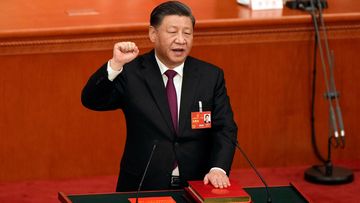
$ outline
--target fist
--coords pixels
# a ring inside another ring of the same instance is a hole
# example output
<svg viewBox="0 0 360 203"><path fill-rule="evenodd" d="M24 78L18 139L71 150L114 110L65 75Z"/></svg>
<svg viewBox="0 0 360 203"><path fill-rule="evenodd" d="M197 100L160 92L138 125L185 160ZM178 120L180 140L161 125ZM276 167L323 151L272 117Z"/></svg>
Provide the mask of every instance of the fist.
<svg viewBox="0 0 360 203"><path fill-rule="evenodd" d="M115 70L119 70L127 63L131 61L136 58L136 57L139 53L139 50L135 43L131 42L119 42L114 45L113 53L113 57L111 60L111 68L113 68Z"/></svg>

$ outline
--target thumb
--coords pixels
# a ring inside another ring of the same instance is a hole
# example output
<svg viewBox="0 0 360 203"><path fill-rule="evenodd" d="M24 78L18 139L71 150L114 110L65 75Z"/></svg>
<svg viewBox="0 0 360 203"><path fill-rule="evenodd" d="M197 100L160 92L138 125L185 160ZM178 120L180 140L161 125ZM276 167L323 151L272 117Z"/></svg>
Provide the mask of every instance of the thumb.
<svg viewBox="0 0 360 203"><path fill-rule="evenodd" d="M203 181L206 186L209 182L208 174L206 174Z"/></svg>

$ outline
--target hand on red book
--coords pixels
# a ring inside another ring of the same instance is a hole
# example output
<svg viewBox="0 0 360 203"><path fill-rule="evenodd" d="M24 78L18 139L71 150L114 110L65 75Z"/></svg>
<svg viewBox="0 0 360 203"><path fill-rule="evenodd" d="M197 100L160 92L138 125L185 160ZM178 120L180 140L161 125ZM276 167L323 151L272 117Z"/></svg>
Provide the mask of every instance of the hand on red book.
<svg viewBox="0 0 360 203"><path fill-rule="evenodd" d="M251 197L242 187L237 180L232 180L231 186L224 188L216 188L211 184L204 185L204 181L198 180L194 180L192 181L188 181L189 186L184 188L189 197L194 200L198 203L211 202L232 202L251 203ZM208 183L210 182L208 179Z"/></svg>
<svg viewBox="0 0 360 203"><path fill-rule="evenodd" d="M204 180L204 184L208 184L209 182L216 188L226 188L231 185L228 177L223 171L215 169L211 169L208 174L205 175Z"/></svg>

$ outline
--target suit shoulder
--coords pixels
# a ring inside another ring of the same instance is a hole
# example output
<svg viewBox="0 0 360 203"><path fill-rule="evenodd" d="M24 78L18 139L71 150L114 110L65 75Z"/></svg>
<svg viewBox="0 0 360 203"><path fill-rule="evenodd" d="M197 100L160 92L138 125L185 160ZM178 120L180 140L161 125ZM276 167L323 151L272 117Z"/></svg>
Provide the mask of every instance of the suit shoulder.
<svg viewBox="0 0 360 203"><path fill-rule="evenodd" d="M219 72L223 72L221 68L215 65L205 61L189 56L188 55L187 62L193 66L197 67L200 71L213 72L218 74Z"/></svg>

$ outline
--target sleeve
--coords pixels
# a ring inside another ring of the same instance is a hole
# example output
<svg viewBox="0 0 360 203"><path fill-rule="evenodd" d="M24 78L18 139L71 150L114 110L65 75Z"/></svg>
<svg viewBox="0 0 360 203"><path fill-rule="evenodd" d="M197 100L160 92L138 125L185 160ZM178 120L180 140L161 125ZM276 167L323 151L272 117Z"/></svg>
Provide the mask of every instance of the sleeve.
<svg viewBox="0 0 360 203"><path fill-rule="evenodd" d="M213 149L211 154L212 162L212 167L218 167L224 170L229 175L235 151L235 143L237 139L237 131L238 129L233 117L233 112L230 104L230 100L227 94L225 83L224 75L222 70L220 70L218 75L216 84L214 92L214 105L212 114L212 130L214 142L213 143Z"/></svg>
<svg viewBox="0 0 360 203"><path fill-rule="evenodd" d="M114 81L109 80L108 66L107 62L95 72L89 79L82 91L81 98L82 104L86 107L93 110L101 111L112 110L116 109L121 108L122 104L121 96L123 91L122 92L121 84L124 79L124 74L119 75L115 76Z"/></svg>
<svg viewBox="0 0 360 203"><path fill-rule="evenodd" d="M111 82L112 81L122 72L123 68L122 68L118 71L116 71L111 68L111 64L110 59L107 64L107 68L108 78Z"/></svg>

